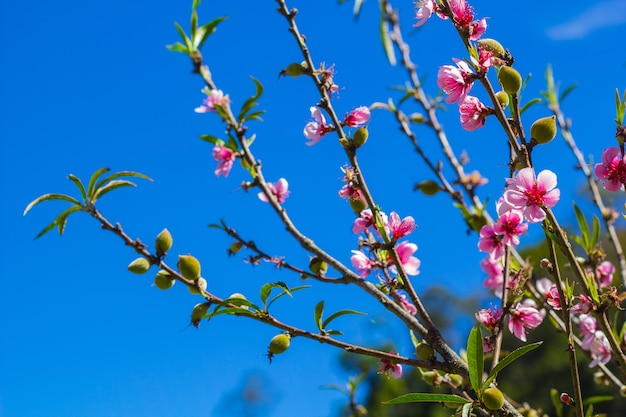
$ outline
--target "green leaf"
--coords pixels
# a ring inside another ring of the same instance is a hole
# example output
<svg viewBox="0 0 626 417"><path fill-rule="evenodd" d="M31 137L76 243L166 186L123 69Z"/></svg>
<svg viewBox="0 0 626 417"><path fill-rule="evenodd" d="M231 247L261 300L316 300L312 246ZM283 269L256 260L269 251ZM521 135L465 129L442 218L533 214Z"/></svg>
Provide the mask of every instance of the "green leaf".
<svg viewBox="0 0 626 417"><path fill-rule="evenodd" d="M96 190L102 187L106 183L113 180L124 177L130 177L141 178L152 182L152 178L138 172L130 171L119 171L110 175L109 175L98 182L94 188Z"/></svg>
<svg viewBox="0 0 626 417"><path fill-rule="evenodd" d="M468 402L469 403L464 404L462 408L462 412L461 417L470 417L471 415L472 407L472 403Z"/></svg>
<svg viewBox="0 0 626 417"><path fill-rule="evenodd" d="M185 45L186 51L186 53L190 55L193 51L192 49L192 45L190 40L186 35L184 31L180 25L176 22L174 22L176 28L179 34Z"/></svg>
<svg viewBox="0 0 626 417"><path fill-rule="evenodd" d="M192 12L196 10L199 5L201 0L193 0L192 7Z"/></svg>
<svg viewBox="0 0 626 417"><path fill-rule="evenodd" d="M101 187L97 189L92 198L90 203L94 205L97 200L109 192L122 187L128 187L126 186L136 187L136 184L127 180L114 180Z"/></svg>
<svg viewBox="0 0 626 417"><path fill-rule="evenodd" d="M501 360L490 372L486 380L482 386L482 390L486 389L490 384L497 376L499 372L514 361L529 352L539 347L543 342L538 342L523 346L515 350Z"/></svg>
<svg viewBox="0 0 626 417"><path fill-rule="evenodd" d="M594 396L585 398L583 401L583 405L585 405L585 406L602 402L614 401L614 397L609 395L597 395L599 396Z"/></svg>
<svg viewBox="0 0 626 417"><path fill-rule="evenodd" d="M292 293L303 289L310 288L310 286L302 286L290 288L289 288L283 283L281 282L279 283L285 285L285 288L279 287L284 291L272 298L267 305L267 308L277 300L285 295L292 297Z"/></svg>
<svg viewBox="0 0 626 417"><path fill-rule="evenodd" d="M581 233L582 241L582 246L584 250L588 253L593 249L589 247L590 238L589 233L589 228L586 220L584 215L578 206L574 202L573 204L574 209Z"/></svg>
<svg viewBox="0 0 626 417"><path fill-rule="evenodd" d="M204 25L197 29L193 42L195 49L200 50L203 46L205 42L211 34L215 32L218 24L227 18L227 16L223 16L218 18L217 18L210 22Z"/></svg>
<svg viewBox="0 0 626 417"><path fill-rule="evenodd" d="M260 311L259 307L247 300L242 298L236 297L232 297L234 298L229 298L224 300L220 303L215 306L214 310L218 310L224 307L230 307L234 306L246 312L251 312L243 307L251 308L255 311Z"/></svg>
<svg viewBox="0 0 626 417"><path fill-rule="evenodd" d="M69 174L68 179L69 179L76 185L80 192L82 197L83 201L87 202L87 194L84 186L79 178L72 174Z"/></svg>
<svg viewBox="0 0 626 417"><path fill-rule="evenodd" d="M215 145L223 146L224 145L224 141L214 136L210 135L200 135L199 138L212 144Z"/></svg>
<svg viewBox="0 0 626 417"><path fill-rule="evenodd" d="M323 331L324 327L322 324L322 318L324 307L324 302L322 299L316 306L314 310L314 319L316 324L318 328L318 330Z"/></svg>
<svg viewBox="0 0 626 417"><path fill-rule="evenodd" d="M357 18L359 17L362 5L364 1L365 0L355 0L353 11L354 17Z"/></svg>
<svg viewBox="0 0 626 417"><path fill-rule="evenodd" d="M194 8L191 13L190 26L190 31L191 29L190 37L194 42L191 44L194 46L193 50L195 50L195 39L196 32L198 25L198 18L197 13Z"/></svg>
<svg viewBox="0 0 626 417"><path fill-rule="evenodd" d="M340 331L336 330L325 330L324 333L328 335L342 335L344 334Z"/></svg>
<svg viewBox="0 0 626 417"><path fill-rule="evenodd" d="M463 404L471 402L465 398L452 394L419 393L409 393L392 399L382 403L385 404L398 404L402 403L423 402L445 402Z"/></svg>
<svg viewBox="0 0 626 417"><path fill-rule="evenodd" d="M524 105L520 110L520 114L522 114L527 110L534 105L542 102L543 101L539 98L534 98Z"/></svg>
<svg viewBox="0 0 626 417"><path fill-rule="evenodd" d="M577 87L577 84L575 83L570 85L560 94L559 98L559 102L562 103L567 96Z"/></svg>
<svg viewBox="0 0 626 417"><path fill-rule="evenodd" d="M187 49L184 45L179 42L175 42L177 43L170 45L166 45L166 48L171 51L176 52L178 52L188 54L188 50Z"/></svg>
<svg viewBox="0 0 626 417"><path fill-rule="evenodd" d="M244 103L237 118L240 122L243 121L247 113L253 108L257 106L256 100L260 98L263 93L263 86L256 78L252 77L251 78L255 84L255 90L256 90L255 94L247 99Z"/></svg>
<svg viewBox="0 0 626 417"><path fill-rule="evenodd" d="M380 28L380 33L381 39L385 53L390 64L390 65L395 66L397 62L396 59L395 52L392 41L390 37L388 25L386 21L383 13L381 13Z"/></svg>
<svg viewBox="0 0 626 417"><path fill-rule="evenodd" d="M325 320L324 321L322 325L322 328L326 328L328 324L332 321L341 316L350 314L359 315L367 315L364 313L353 310L348 309L344 309L336 312L330 316Z"/></svg>
<svg viewBox="0 0 626 417"><path fill-rule="evenodd" d="M90 178L89 183L88 181L87 195L90 201L92 197L94 192L94 188L98 188L95 185L98 180L99 177L106 172L110 171L110 168L103 167L95 171Z"/></svg>
<svg viewBox="0 0 626 417"><path fill-rule="evenodd" d="M24 216L35 206L43 201L56 200L66 201L81 207L81 202L70 196L64 194L48 193L50 194L45 194L35 199L28 204L23 213Z"/></svg>
<svg viewBox="0 0 626 417"><path fill-rule="evenodd" d="M595 248L598 242L600 229L600 225L598 217L595 214L593 217L593 225L592 234L591 238L590 243L591 248Z"/></svg>
<svg viewBox="0 0 626 417"><path fill-rule="evenodd" d="M554 407L556 414L557 417L563 417L563 404L560 400L560 395L558 391L556 389L552 388L550 391L550 395L552 404Z"/></svg>
<svg viewBox="0 0 626 417"><path fill-rule="evenodd" d="M484 361L483 344L481 331L478 325L472 329L469 335L467 345L467 353L470 382L472 387L476 393L481 394L482 378L484 367Z"/></svg>
<svg viewBox="0 0 626 417"><path fill-rule="evenodd" d="M410 336L412 343L414 347L418 347L417 346L420 342L417 337L413 331L414 330L410 330Z"/></svg>
<svg viewBox="0 0 626 417"><path fill-rule="evenodd" d="M54 221L47 226L41 231L39 233L35 238L36 240L54 228L57 227L60 235L62 235L67 221L67 217L72 213L78 211L82 209L82 206L74 205L60 213Z"/></svg>

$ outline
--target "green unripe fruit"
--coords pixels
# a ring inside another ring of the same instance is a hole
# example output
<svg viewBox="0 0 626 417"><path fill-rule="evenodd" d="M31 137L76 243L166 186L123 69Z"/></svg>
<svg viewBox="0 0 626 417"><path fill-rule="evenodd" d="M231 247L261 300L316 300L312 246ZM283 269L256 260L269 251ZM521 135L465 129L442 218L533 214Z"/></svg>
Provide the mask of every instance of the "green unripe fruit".
<svg viewBox="0 0 626 417"><path fill-rule="evenodd" d="M326 262L319 258L319 257L316 256L310 259L309 266L310 270L315 274L320 276L324 276L328 270L328 266Z"/></svg>
<svg viewBox="0 0 626 417"><path fill-rule="evenodd" d="M499 410L503 407L504 403L504 397L502 393L499 389L494 387L491 387L486 389L483 393L482 397L482 401L485 407L490 410L493 411Z"/></svg>
<svg viewBox="0 0 626 417"><path fill-rule="evenodd" d="M461 386L463 383L463 378L461 375L455 374L449 374L448 376L450 380L450 382L455 388Z"/></svg>
<svg viewBox="0 0 626 417"><path fill-rule="evenodd" d="M170 233L166 227L157 235L155 244L156 252L157 256L161 257L166 255L167 251L171 248L173 243L173 239Z"/></svg>
<svg viewBox="0 0 626 417"><path fill-rule="evenodd" d="M367 206L367 204L359 198L355 199L349 198L349 203L351 207L355 213L360 214Z"/></svg>
<svg viewBox="0 0 626 417"><path fill-rule="evenodd" d="M498 80L502 87L504 91L512 95L518 94L522 84L522 78L518 71L511 67L507 66L502 66L498 74Z"/></svg>
<svg viewBox="0 0 626 417"><path fill-rule="evenodd" d="M441 191L441 187L433 180L426 180L424 181L419 183L415 185L414 189L419 190L423 193L428 196L432 196L436 194L440 191Z"/></svg>
<svg viewBox="0 0 626 417"><path fill-rule="evenodd" d="M626 385L621 387L619 392L621 397L626 397Z"/></svg>
<svg viewBox="0 0 626 417"><path fill-rule="evenodd" d="M273 355L280 354L284 352L289 348L290 344L290 335L284 333L275 336L271 339L269 347L269 354Z"/></svg>
<svg viewBox="0 0 626 417"><path fill-rule="evenodd" d="M239 299L248 301L247 300L247 299L243 294L239 293L233 293L227 298L232 299ZM250 308L246 305L241 305L237 307L247 310Z"/></svg>
<svg viewBox="0 0 626 417"><path fill-rule="evenodd" d="M422 378L428 385L435 386L439 386L441 382L441 376L438 372L434 371L427 371L422 373Z"/></svg>
<svg viewBox="0 0 626 417"><path fill-rule="evenodd" d="M485 38L478 40L478 45L479 49L482 49L491 52L494 57L500 57L505 55L505 49L497 40L489 38Z"/></svg>
<svg viewBox="0 0 626 417"><path fill-rule="evenodd" d="M366 143L366 142L368 138L368 129L365 127L360 127L354 132L352 140L356 147L359 147Z"/></svg>
<svg viewBox="0 0 626 417"><path fill-rule="evenodd" d="M143 274L147 272L150 268L150 263L146 258L140 257L131 262L128 266L128 270L133 273L138 274Z"/></svg>
<svg viewBox="0 0 626 417"><path fill-rule="evenodd" d="M200 276L201 270L200 261L199 263L198 259L190 255L179 255L178 264L177 262L178 269L182 276L190 280L196 280Z"/></svg>
<svg viewBox="0 0 626 417"><path fill-rule="evenodd" d="M504 91L500 91L495 94L495 95L498 102L502 108L506 108L509 104L509 95Z"/></svg>
<svg viewBox="0 0 626 417"><path fill-rule="evenodd" d="M200 322L204 317L207 314L210 303L201 303L195 305L192 311L191 318L191 322L194 326L194 327L198 328Z"/></svg>
<svg viewBox="0 0 626 417"><path fill-rule="evenodd" d="M166 290L172 287L176 282L167 271L163 270L159 270L155 276L154 285L158 288L162 290Z"/></svg>
<svg viewBox="0 0 626 417"><path fill-rule="evenodd" d="M420 342L415 346L416 356L420 359L425 361L429 361L433 359L434 359L435 353L433 348L428 344L424 342Z"/></svg>
<svg viewBox="0 0 626 417"><path fill-rule="evenodd" d="M236 242L232 242L228 250L229 254L235 254L239 252L242 248L243 247L243 243L238 241L234 241Z"/></svg>
<svg viewBox="0 0 626 417"><path fill-rule="evenodd" d="M531 134L531 140L533 140L539 144L545 144L553 140L557 132L556 119L555 115L542 118L535 121L531 126L530 132Z"/></svg>
<svg viewBox="0 0 626 417"><path fill-rule="evenodd" d="M187 287L189 292L194 295L197 295L201 293L198 289L198 288L202 290L202 291L206 291L207 285L207 281L203 278L201 277L196 280L196 285L194 286L189 286Z"/></svg>

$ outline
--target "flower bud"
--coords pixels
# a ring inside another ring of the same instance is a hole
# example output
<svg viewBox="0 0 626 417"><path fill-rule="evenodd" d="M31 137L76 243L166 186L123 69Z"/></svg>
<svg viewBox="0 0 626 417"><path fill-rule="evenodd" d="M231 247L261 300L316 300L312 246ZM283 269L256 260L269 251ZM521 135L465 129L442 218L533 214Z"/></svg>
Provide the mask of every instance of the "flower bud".
<svg viewBox="0 0 626 417"><path fill-rule="evenodd" d="M188 290L191 294L196 295L201 294L200 290L205 291L206 291L207 286L207 282L204 278L200 277L196 280L195 286L187 286Z"/></svg>
<svg viewBox="0 0 626 417"><path fill-rule="evenodd" d="M170 288L174 285L176 281L171 277L170 273L165 270L159 270L156 275L154 281L154 285L158 288L162 290L166 290Z"/></svg>
<svg viewBox="0 0 626 417"><path fill-rule="evenodd" d="M506 108L509 104L509 96L506 91L500 91L495 94L495 95L498 102L502 108Z"/></svg>
<svg viewBox="0 0 626 417"><path fill-rule="evenodd" d="M178 264L177 262L178 269L182 276L190 280L196 280L200 275L201 271L201 267L200 263L197 258L190 255L179 255Z"/></svg>
<svg viewBox="0 0 626 417"><path fill-rule="evenodd" d="M196 304L193 309L191 315L191 323L192 323L194 327L198 328L201 320L202 320L207 313L210 305L210 303L206 302L208 303L204 303Z"/></svg>
<svg viewBox="0 0 626 417"><path fill-rule="evenodd" d="M424 342L420 342L415 346L416 356L420 359L425 361L429 361L433 359L434 359L435 353L433 348L428 344Z"/></svg>
<svg viewBox="0 0 626 417"><path fill-rule="evenodd" d="M512 95L518 94L522 84L522 78L518 71L513 68L509 66L502 66L498 74L498 80L502 87L504 91Z"/></svg>
<svg viewBox="0 0 626 417"><path fill-rule="evenodd" d="M354 133L352 139L353 143L355 144L357 148L363 145L367 141L368 137L368 129L365 127L359 127Z"/></svg>
<svg viewBox="0 0 626 417"><path fill-rule="evenodd" d="M441 191L441 187L433 180L426 180L416 184L414 187L415 190L419 190L423 193L428 196L432 196L436 194L440 191Z"/></svg>
<svg viewBox="0 0 626 417"><path fill-rule="evenodd" d="M554 115L542 118L535 121L531 126L530 132L531 134L531 140L533 140L539 144L544 144L549 142L553 140L556 135L557 130L556 121L556 117Z"/></svg>
<svg viewBox="0 0 626 417"><path fill-rule="evenodd" d="M147 272L150 268L150 263L146 258L140 257L131 262L128 266L128 270L133 273L138 274L143 274Z"/></svg>
<svg viewBox="0 0 626 417"><path fill-rule="evenodd" d="M167 252L171 247L173 243L173 240L171 235L167 228L165 228L157 235L155 244L156 252L157 256L161 257L165 256Z"/></svg>
<svg viewBox="0 0 626 417"><path fill-rule="evenodd" d="M316 275L323 276L325 275L328 269L328 264L320 258L316 256L310 259L309 266L310 270Z"/></svg>
<svg viewBox="0 0 626 417"><path fill-rule="evenodd" d="M483 393L482 397L482 401L485 407L489 410L494 411L499 410L503 407L504 403L504 398L502 393L499 389L494 387L491 387L486 389Z"/></svg>

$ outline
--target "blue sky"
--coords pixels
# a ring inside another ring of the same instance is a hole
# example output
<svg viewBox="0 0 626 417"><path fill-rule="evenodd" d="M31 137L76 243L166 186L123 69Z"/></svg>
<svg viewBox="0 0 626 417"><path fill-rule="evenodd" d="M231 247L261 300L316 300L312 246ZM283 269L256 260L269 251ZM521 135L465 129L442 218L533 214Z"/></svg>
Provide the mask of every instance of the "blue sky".
<svg viewBox="0 0 626 417"><path fill-rule="evenodd" d="M191 253L201 259L210 290L222 297L240 291L254 300L262 283L280 280L299 286L300 278L266 265L253 267L225 254L230 240L206 225L223 219L268 252L305 266L309 256L290 241L273 213L251 193L239 189L246 174L235 168L228 179L215 178L210 146L196 138L201 134L219 134L224 130L216 117L192 112L203 98L201 80L190 73L191 65L184 56L166 51L164 46L177 41L174 19L187 28L190 2L112 1L105 3L35 0L28 2L0 1L0 54L4 56L0 80L0 180L4 236L0 248L3 272L0 284L0 416L104 416L219 416L222 404L247 375L262 374L264 386L274 393L270 416L290 416L296 406L302 417L328 416L343 397L319 386L344 383L347 376L337 371L337 351L305 340L296 340L289 351L269 365L264 355L275 330L250 321L227 317L203 323L199 331L187 326L191 309L199 300L179 285L166 292L152 287L152 273L136 277L125 270L135 254L85 214L73 215L62 238L52 233L35 242L33 238L65 205L46 203L22 218L25 205L39 194L50 192L75 193L67 177L70 172L86 180L97 167L141 171L155 182L138 181L139 188L119 190L103 199L98 209L132 235L149 243L164 226L175 236L171 255ZM357 240L350 230L354 215L337 195L345 156L332 137L308 148L301 131L317 98L311 84L303 79L278 79L279 70L301 58L284 20L276 13L274 1L205 2L199 7L200 21L229 15L202 50L219 87L229 94L236 109L254 90L250 75L264 83L264 122L249 125L258 136L253 148L269 180L287 177L292 193L285 205L296 224L319 245L347 263ZM525 100L541 91L546 63L552 63L557 80L580 85L563 105L583 152L599 159L603 148L613 145L614 90L626 88L626 58L621 52L626 13L623 1L581 2L532 0L523 2L473 2L478 16L489 16L488 34L510 49L522 74L533 73ZM444 197L427 198L411 191L413 183L432 177L397 131L389 114L374 112L370 127L370 139L360 155L375 197L385 211L414 216L420 227L410 238L418 244L422 273L415 281L419 291L436 282L458 291L479 291L482 279L475 235L467 236L458 215ZM386 66L377 33L378 6L366 1L358 23L352 20L350 3L290 1L299 11L298 20L316 62L335 63L337 82L342 88L334 106L340 113L396 95L388 87L404 83L404 70ZM409 355L406 334L363 294L350 289L318 285L276 305L276 316L313 330L312 307L323 298L329 310L351 308L368 312L368 317L346 317L337 321L349 341L375 344L393 341ZM440 115L456 150L466 149L471 159L468 169L478 169L491 180L481 195L495 201L507 171L505 142L493 119L481 131L466 133L459 128L456 108ZM466 55L451 27L435 17L420 30L412 30L412 1L397 1L419 71L430 94L436 94L436 69ZM563 197L555 212L567 223L580 179L573 171L574 160L560 141L554 141L534 157L535 165L556 171ZM429 152L439 152L425 128L420 139ZM528 119L546 114L539 105L528 112ZM525 241L533 243L537 229ZM475 95L486 97L476 86Z"/></svg>

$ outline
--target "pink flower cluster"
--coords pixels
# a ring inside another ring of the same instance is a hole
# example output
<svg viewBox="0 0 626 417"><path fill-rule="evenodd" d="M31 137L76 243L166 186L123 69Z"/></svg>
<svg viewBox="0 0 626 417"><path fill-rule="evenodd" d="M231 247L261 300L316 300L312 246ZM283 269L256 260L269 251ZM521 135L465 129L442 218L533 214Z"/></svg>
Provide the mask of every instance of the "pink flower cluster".
<svg viewBox="0 0 626 417"><path fill-rule="evenodd" d="M203 104L193 110L198 113L205 113L210 112L215 110L217 106L224 107L228 106L229 100L228 95L224 95L223 91L216 89L210 90L206 88L201 91L208 96L203 100Z"/></svg>
<svg viewBox="0 0 626 417"><path fill-rule="evenodd" d="M225 177L227 177L237 157L237 153L230 149L221 145L215 145L213 149L212 154L213 158L218 162L218 164L214 172L216 176L222 175Z"/></svg>
<svg viewBox="0 0 626 417"><path fill-rule="evenodd" d="M396 379L402 378L402 366L399 364L397 364L388 359L379 359L379 367L378 374L382 374L388 376L386 377L392 376ZM389 353L393 355L397 355L397 351L390 351Z"/></svg>
<svg viewBox="0 0 626 417"><path fill-rule="evenodd" d="M276 199L280 205L285 202L290 193L288 189L288 183L286 179L280 178L277 182L273 183L267 183L267 187L271 193ZM263 192L259 192L257 195L260 200L264 202L269 202L268 198Z"/></svg>
<svg viewBox="0 0 626 417"><path fill-rule="evenodd" d="M326 123L326 120L319 107L313 106L310 109L312 120L305 125L303 132L304 136L310 141L306 143L309 146L315 145L327 133L333 131L333 126ZM346 115L342 124L342 125L350 127L357 127L363 125L369 121L370 117L370 111L368 107L364 106L360 106Z"/></svg>
<svg viewBox="0 0 626 417"><path fill-rule="evenodd" d="M610 147L603 152L602 157L602 162L595 165L595 173L599 180L603 181L604 187L607 191L616 192L623 188L626 183L626 156L624 156L619 148L615 147Z"/></svg>
<svg viewBox="0 0 626 417"><path fill-rule="evenodd" d="M509 310L509 316L508 329L517 338L525 342L528 329L533 329L540 325L545 317L545 310L538 310L534 301L530 299L526 299ZM489 329L493 332L499 327L499 323L503 315L503 311L500 307L492 307L480 310L475 314L477 321Z"/></svg>
<svg viewBox="0 0 626 417"><path fill-rule="evenodd" d="M406 236L414 231L416 227L413 217L408 216L401 220L397 213L392 212L388 219L384 213L380 213L384 228L386 233L391 235L391 241L395 243L398 239ZM361 250L352 250L351 262L360 277L364 278L368 276L372 269L376 268L382 265L390 268L393 272L397 272L393 263L391 256L388 254L386 259L373 260ZM414 276L419 274L420 261L417 257L413 256L419 247L413 243L405 241L395 244L394 248L402 266L407 275ZM375 220L370 209L366 209L361 212L359 216L354 222L352 230L355 234L370 232L380 236L380 233L376 226Z"/></svg>
<svg viewBox="0 0 626 417"><path fill-rule="evenodd" d="M449 3L452 16L452 20L455 26L467 32L471 40L477 40L485 33L487 26L486 19L474 20L474 13L472 7L468 4L466 0L450 0ZM444 14L440 5L434 0L420 0L415 3L417 9L415 15L417 22L413 25L417 27L422 25L435 13L442 19L449 18Z"/></svg>
<svg viewBox="0 0 626 417"><path fill-rule="evenodd" d="M593 359L589 366L589 367L593 367L599 364L605 365L610 361L612 352L609 341L604 333L599 329L595 318L589 314L580 314L578 317L580 330L583 337L582 344L582 349L590 352Z"/></svg>

